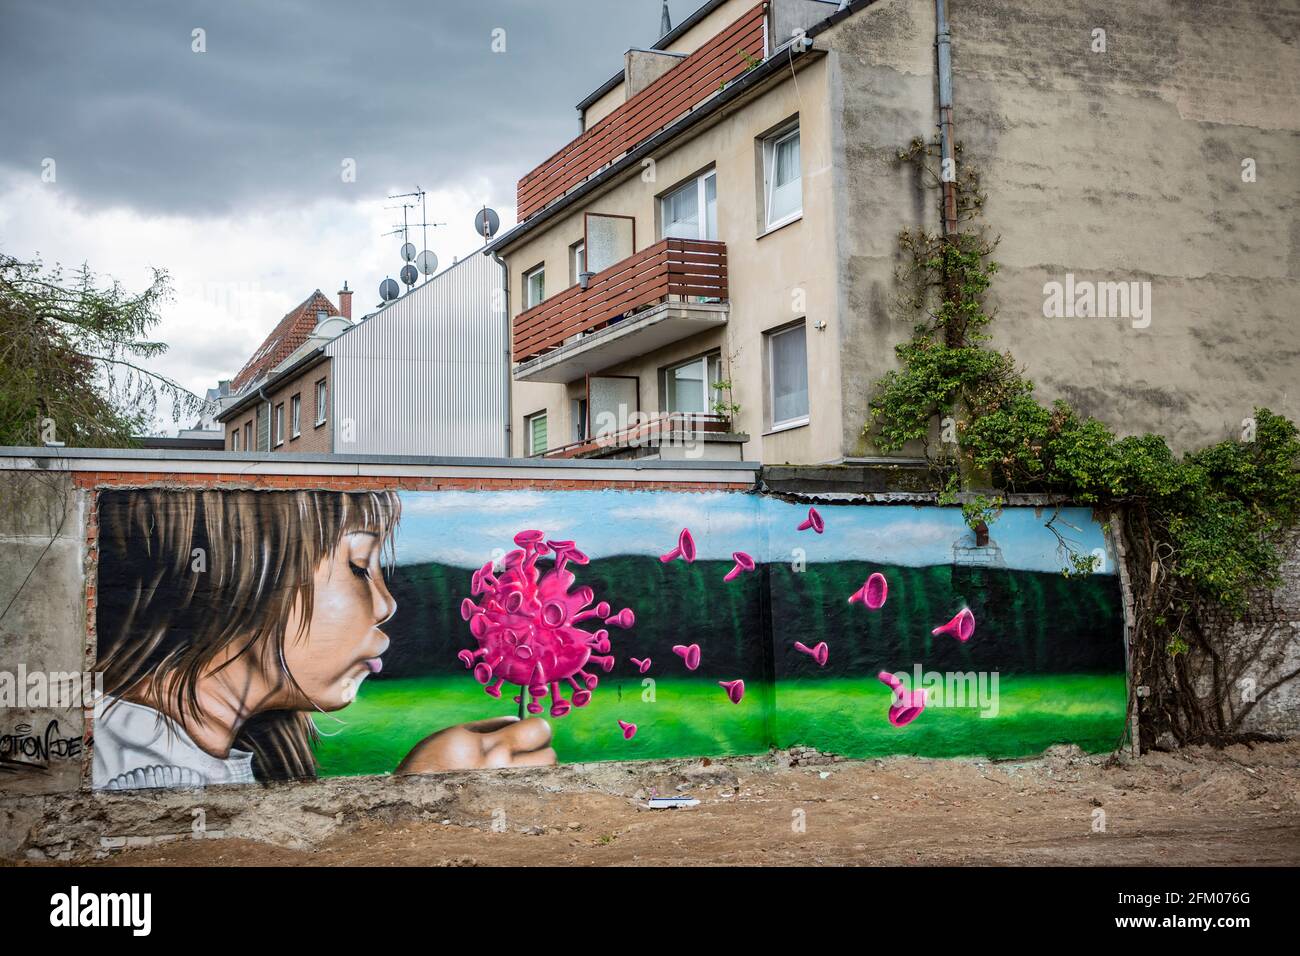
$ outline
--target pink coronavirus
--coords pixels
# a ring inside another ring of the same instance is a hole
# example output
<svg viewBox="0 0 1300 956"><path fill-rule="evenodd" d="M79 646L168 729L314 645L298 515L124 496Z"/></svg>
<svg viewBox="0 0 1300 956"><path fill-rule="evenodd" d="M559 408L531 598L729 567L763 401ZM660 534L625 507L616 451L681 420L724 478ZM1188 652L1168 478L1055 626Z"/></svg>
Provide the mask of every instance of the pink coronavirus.
<svg viewBox="0 0 1300 956"><path fill-rule="evenodd" d="M471 579L472 598L462 600L461 611L479 648L462 650L458 656L491 697L500 697L503 682L525 687L533 699L526 705L529 713L541 713L542 707L537 698L551 696L550 715L559 718L570 712L571 704L561 694L561 681L572 685L572 706L587 705L599 678L584 669L590 662L608 673L615 664L607 629L589 631L576 625L590 620L625 629L634 626L635 616L628 607L611 616L608 602L596 602L591 586L575 586L575 576L568 566L588 564L588 558L571 541L545 540L541 531L528 530L514 536L518 549L506 554L500 572L492 562L484 565ZM544 558L554 562L544 574L538 564Z"/></svg>

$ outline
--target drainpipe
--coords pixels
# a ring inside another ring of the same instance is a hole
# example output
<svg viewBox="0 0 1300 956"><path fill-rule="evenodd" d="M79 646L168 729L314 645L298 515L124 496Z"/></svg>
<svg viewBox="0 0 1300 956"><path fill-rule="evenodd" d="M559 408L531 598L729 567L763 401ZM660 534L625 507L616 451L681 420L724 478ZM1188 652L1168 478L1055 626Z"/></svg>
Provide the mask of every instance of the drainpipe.
<svg viewBox="0 0 1300 956"><path fill-rule="evenodd" d="M274 423L272 417L273 410L271 405L271 401L264 391L264 386L258 386L258 396L266 403L267 411L267 427L268 443L267 452L273 451L273 431ZM259 434L256 438L261 439Z"/></svg>
<svg viewBox="0 0 1300 956"><path fill-rule="evenodd" d="M510 299L510 286L508 266L496 251L492 251L489 256L502 268L505 318L505 364L506 374L504 388L505 426L505 458L513 457L512 437L511 370L511 328Z"/></svg>
<svg viewBox="0 0 1300 956"><path fill-rule="evenodd" d="M952 169L952 175L956 176L952 136L952 123L953 103L950 32L946 14L945 0L935 0L937 62L939 86L939 118L941 145L941 173ZM955 182L942 175L943 221L944 236L951 236L957 232L957 215Z"/></svg>

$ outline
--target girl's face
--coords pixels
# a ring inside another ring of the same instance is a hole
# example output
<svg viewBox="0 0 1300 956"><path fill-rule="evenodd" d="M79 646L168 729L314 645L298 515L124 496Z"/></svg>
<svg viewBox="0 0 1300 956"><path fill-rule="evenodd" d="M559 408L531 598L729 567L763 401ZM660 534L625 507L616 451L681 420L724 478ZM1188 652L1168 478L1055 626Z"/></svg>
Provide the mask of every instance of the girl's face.
<svg viewBox="0 0 1300 956"><path fill-rule="evenodd" d="M339 710L351 702L364 678L381 670L381 657L390 642L379 627L393 615L397 605L385 585L381 567L381 539L371 532L355 532L344 535L334 553L319 564L314 576L314 596L311 620L305 634L298 636L298 611L289 622L284 657L289 672L307 697L303 709Z"/></svg>

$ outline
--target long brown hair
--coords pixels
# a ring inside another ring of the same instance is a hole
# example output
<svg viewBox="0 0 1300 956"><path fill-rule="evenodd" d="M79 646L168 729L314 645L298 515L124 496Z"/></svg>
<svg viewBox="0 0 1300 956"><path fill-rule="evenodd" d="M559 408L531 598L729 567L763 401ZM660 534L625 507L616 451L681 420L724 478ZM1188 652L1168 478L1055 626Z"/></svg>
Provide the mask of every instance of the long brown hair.
<svg viewBox="0 0 1300 956"><path fill-rule="evenodd" d="M394 535L401 507L395 492L188 490L140 489L99 493L98 669L103 672L106 695L132 697L184 721L201 719L196 686L217 656L233 646L236 658L249 653L265 654L264 663L280 668L293 690L302 691L283 665L285 641L305 633L312 617L315 571L349 532L368 531L379 535L391 567ZM318 734L306 713L283 710L256 714L241 726L233 746L253 752L254 774L261 780L315 777L316 766L312 748ZM301 610L298 634L286 634L294 606Z"/></svg>

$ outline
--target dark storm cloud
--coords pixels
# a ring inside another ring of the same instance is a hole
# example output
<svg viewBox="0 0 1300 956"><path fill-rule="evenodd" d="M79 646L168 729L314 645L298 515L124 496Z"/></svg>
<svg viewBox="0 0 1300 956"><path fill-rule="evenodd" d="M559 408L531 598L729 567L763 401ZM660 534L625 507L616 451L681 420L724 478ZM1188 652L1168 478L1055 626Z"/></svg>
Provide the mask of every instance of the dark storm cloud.
<svg viewBox="0 0 1300 956"><path fill-rule="evenodd" d="M130 0L0 0L0 166L39 178L43 157L56 159L59 187L89 206L125 205L145 213L221 214L267 203L369 194L394 184L449 185L480 174L491 178L497 204L512 205L514 180L577 133L575 103L620 68L624 49L654 42L659 22L659 0L440 0L436 2L134 2ZM357 160L357 184L344 185L339 174L345 157ZM491 53L492 30L505 29L507 53ZM207 53L191 52L193 29L205 29ZM687 15L698 3L674 0L674 17Z"/></svg>

